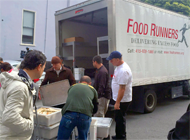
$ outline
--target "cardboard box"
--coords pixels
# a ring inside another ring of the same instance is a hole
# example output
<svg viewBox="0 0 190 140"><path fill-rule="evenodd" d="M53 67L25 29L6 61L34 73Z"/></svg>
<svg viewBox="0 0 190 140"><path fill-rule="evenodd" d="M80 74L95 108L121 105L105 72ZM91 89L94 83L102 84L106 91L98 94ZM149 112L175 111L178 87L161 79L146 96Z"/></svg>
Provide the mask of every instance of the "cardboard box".
<svg viewBox="0 0 190 140"><path fill-rule="evenodd" d="M64 39L64 43L72 42L76 41L77 42L84 42L84 38L80 37L70 37L72 38L68 38Z"/></svg>

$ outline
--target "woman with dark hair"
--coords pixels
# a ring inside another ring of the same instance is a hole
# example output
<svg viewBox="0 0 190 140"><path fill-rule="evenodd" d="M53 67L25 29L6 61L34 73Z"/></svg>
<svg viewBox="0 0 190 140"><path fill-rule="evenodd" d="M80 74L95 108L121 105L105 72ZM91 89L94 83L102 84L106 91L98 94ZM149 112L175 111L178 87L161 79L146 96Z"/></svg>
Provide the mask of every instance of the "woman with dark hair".
<svg viewBox="0 0 190 140"><path fill-rule="evenodd" d="M12 66L7 62L3 62L2 64L1 62L1 66L0 71L3 72L9 72L9 74L12 70ZM0 84L0 89L1 87L1 82Z"/></svg>
<svg viewBox="0 0 190 140"><path fill-rule="evenodd" d="M7 62L3 62L1 65L1 72L9 72L12 68L12 66Z"/></svg>

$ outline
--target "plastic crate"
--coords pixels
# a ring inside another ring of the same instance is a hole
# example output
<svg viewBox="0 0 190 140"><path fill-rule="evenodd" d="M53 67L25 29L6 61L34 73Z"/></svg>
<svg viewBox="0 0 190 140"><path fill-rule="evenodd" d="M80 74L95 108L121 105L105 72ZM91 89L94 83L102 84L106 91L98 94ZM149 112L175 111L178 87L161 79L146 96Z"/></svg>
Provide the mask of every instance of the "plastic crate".
<svg viewBox="0 0 190 140"><path fill-rule="evenodd" d="M58 124L55 124L49 127L47 127L39 125L38 129L36 125L34 128L34 132L32 138L34 138L35 140L36 137L46 139L52 139L57 137L59 126L60 123L56 123Z"/></svg>
<svg viewBox="0 0 190 140"><path fill-rule="evenodd" d="M41 125L46 126L50 126L60 122L62 117L61 110L60 108L57 108L45 106L40 106L42 107L38 107L38 109L41 108L51 108L56 110L58 111L48 115L41 114L37 114L38 120L38 124ZM36 114L34 111L33 115L34 113L34 123L37 123L36 118Z"/></svg>
<svg viewBox="0 0 190 140"><path fill-rule="evenodd" d="M90 140L96 140L97 138L97 121L94 119L92 119L90 127Z"/></svg>
<svg viewBox="0 0 190 140"><path fill-rule="evenodd" d="M92 119L97 121L97 137L102 138L107 138L110 132L110 129L113 119L111 118L95 117L92 117Z"/></svg>

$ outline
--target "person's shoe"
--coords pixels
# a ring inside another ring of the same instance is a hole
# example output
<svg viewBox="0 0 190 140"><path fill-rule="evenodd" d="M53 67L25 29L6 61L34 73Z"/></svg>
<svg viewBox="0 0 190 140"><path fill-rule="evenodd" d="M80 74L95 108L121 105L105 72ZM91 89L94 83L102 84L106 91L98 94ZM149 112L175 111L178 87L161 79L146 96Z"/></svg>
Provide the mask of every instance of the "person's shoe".
<svg viewBox="0 0 190 140"><path fill-rule="evenodd" d="M113 138L111 139L116 140L117 139L116 136L117 135L111 137Z"/></svg>
<svg viewBox="0 0 190 140"><path fill-rule="evenodd" d="M116 140L127 140L126 137L121 137L119 138L115 136L117 135L111 137L113 138L111 139Z"/></svg>
<svg viewBox="0 0 190 140"><path fill-rule="evenodd" d="M107 135L109 136L103 139L104 140L110 140L110 135Z"/></svg>

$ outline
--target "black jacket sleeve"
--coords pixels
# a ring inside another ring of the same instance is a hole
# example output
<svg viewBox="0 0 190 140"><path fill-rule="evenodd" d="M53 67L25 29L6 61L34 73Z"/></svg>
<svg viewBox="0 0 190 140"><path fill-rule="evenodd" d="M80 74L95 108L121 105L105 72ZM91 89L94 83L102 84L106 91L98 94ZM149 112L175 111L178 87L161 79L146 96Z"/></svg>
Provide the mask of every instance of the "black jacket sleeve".
<svg viewBox="0 0 190 140"><path fill-rule="evenodd" d="M96 99L94 98L92 102L93 102L94 107L93 110L93 114L95 114L97 112L98 108L98 103Z"/></svg>
<svg viewBox="0 0 190 140"><path fill-rule="evenodd" d="M190 130L190 104L187 111L184 115L183 113L182 117L178 120L177 120L175 128L173 128L173 129L169 131L168 136L168 140L186 140L190 139L190 132L189 134Z"/></svg>
<svg viewBox="0 0 190 140"><path fill-rule="evenodd" d="M98 96L97 92L93 87L94 97L92 101L92 102L94 106L93 110L93 114L95 114L97 112L98 108Z"/></svg>

